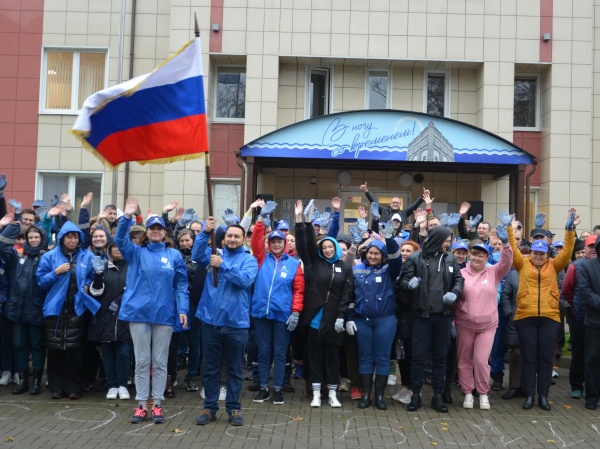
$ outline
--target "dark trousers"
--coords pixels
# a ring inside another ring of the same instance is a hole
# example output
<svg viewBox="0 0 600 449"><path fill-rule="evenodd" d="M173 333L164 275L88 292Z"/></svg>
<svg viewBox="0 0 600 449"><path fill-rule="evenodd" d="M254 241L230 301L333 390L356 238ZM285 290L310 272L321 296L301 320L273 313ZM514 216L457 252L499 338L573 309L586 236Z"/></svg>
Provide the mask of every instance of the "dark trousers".
<svg viewBox="0 0 600 449"><path fill-rule="evenodd" d="M569 374L569 381L571 385L571 390L579 390L583 392L584 376L585 351L584 349L586 342L586 328L583 321L573 317L570 328L571 342L571 348L572 356Z"/></svg>
<svg viewBox="0 0 600 449"><path fill-rule="evenodd" d="M177 362L179 342L180 332L173 332L171 337L168 356L167 375L170 375L173 382L177 379Z"/></svg>
<svg viewBox="0 0 600 449"><path fill-rule="evenodd" d="M411 338L403 338L403 345L405 355L404 359L398 360L399 370L401 378L401 385L410 388L411 384L411 380L412 340Z"/></svg>
<svg viewBox="0 0 600 449"><path fill-rule="evenodd" d="M502 380L504 373L504 362L505 344L506 322L506 318L500 306L498 306L498 315L499 319L498 326L495 333L490 359L491 377L495 380Z"/></svg>
<svg viewBox="0 0 600 449"><path fill-rule="evenodd" d="M358 346L356 336L352 336L344 332L344 342L343 342L345 357L346 355L347 376L350 380L353 387L361 387L361 380L359 374L359 365Z"/></svg>
<svg viewBox="0 0 600 449"><path fill-rule="evenodd" d="M132 343L120 342L102 342L100 345L105 374L107 379L107 388L127 387L127 384L130 370L132 347Z"/></svg>
<svg viewBox="0 0 600 449"><path fill-rule="evenodd" d="M545 317L532 317L514 321L519 339L521 349L522 365L522 382L526 396L534 396L536 388L536 374L537 376L537 393L541 396L548 396L549 389L552 376L552 371L554 356L554 348L556 336L560 323Z"/></svg>
<svg viewBox="0 0 600 449"><path fill-rule="evenodd" d="M454 379L456 373L457 365L457 353L456 338L451 337L448 349L446 361L445 387L450 387Z"/></svg>
<svg viewBox="0 0 600 449"><path fill-rule="evenodd" d="M186 331L188 342L188 365L186 378L195 378L199 376L202 357L201 334L201 321L193 315L190 320L190 330Z"/></svg>
<svg viewBox="0 0 600 449"><path fill-rule="evenodd" d="M267 388L269 384L270 367L273 361L273 385L275 389L281 390L284 384L284 378L286 367L286 358L289 348L289 332L285 323L277 320L264 319L254 318L255 334L255 340L258 347L258 356L259 382L261 387Z"/></svg>
<svg viewBox="0 0 600 449"><path fill-rule="evenodd" d="M413 318L412 323L412 355L411 378L411 388L414 394L419 394L422 388L424 375L425 363L428 356L430 345L432 350L432 383L434 394L442 394L444 387L444 382L446 371L446 361L451 335L451 329L452 317L441 314L433 314L426 318Z"/></svg>
<svg viewBox="0 0 600 449"><path fill-rule="evenodd" d="M43 327L40 325L36 325L23 322L12 322L12 333L14 345L15 367L15 371L25 370L28 368L29 358L29 353L31 350L32 358L32 366L34 370L43 370L45 362L45 349L43 345Z"/></svg>
<svg viewBox="0 0 600 449"><path fill-rule="evenodd" d="M597 404L600 397L600 328L585 326L585 367L584 371L585 387L585 395L586 403Z"/></svg>
<svg viewBox="0 0 600 449"><path fill-rule="evenodd" d="M48 350L47 355L47 367L48 385L51 392L60 392L80 394L84 384L82 362L83 351L80 349L71 349L67 350Z"/></svg>
<svg viewBox="0 0 600 449"><path fill-rule="evenodd" d="M521 389L522 382L521 381L521 351L519 346L511 346L510 356L509 363L509 389Z"/></svg>
<svg viewBox="0 0 600 449"><path fill-rule="evenodd" d="M308 327L307 350L310 374L310 379L311 383L318 383L323 385L324 381L328 385L338 385L339 381L340 355L340 347L322 342L317 342L317 338L318 330Z"/></svg>
<svg viewBox="0 0 600 449"><path fill-rule="evenodd" d="M13 351L12 326L13 322L4 317L0 318L0 374L4 371L8 371L13 372Z"/></svg>

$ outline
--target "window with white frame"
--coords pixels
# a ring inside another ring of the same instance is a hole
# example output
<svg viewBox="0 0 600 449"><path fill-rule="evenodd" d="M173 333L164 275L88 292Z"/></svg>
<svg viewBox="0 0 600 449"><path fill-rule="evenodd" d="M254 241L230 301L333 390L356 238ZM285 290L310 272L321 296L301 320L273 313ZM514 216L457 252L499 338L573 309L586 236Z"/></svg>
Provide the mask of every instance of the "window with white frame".
<svg viewBox="0 0 600 449"><path fill-rule="evenodd" d="M523 128L525 129L538 128L539 94L538 86L539 82L537 75L517 75L514 81L514 100L513 123L514 128Z"/></svg>
<svg viewBox="0 0 600 449"><path fill-rule="evenodd" d="M425 96L425 102L424 109L427 114L443 117L447 117L449 114L449 73L445 71L425 71L425 86L424 90Z"/></svg>
<svg viewBox="0 0 600 449"><path fill-rule="evenodd" d="M43 57L40 111L44 113L77 113L81 108L86 98L107 86L108 70L108 49L84 48L79 49L59 48L44 48Z"/></svg>
<svg viewBox="0 0 600 449"><path fill-rule="evenodd" d="M327 68L309 68L307 74L308 74L306 94L306 99L305 118L311 118L318 117L329 114L330 79L330 70Z"/></svg>
<svg viewBox="0 0 600 449"><path fill-rule="evenodd" d="M103 173L89 172L73 173L67 172L38 172L38 185L36 197L45 200L47 210L51 208L51 203L55 195L61 196L64 193L68 193L71 197L74 212L70 219L77 220L79 212L79 206L84 196L89 192L93 192L93 199L88 209L90 216L95 216L100 212L102 197Z"/></svg>
<svg viewBox="0 0 600 449"><path fill-rule="evenodd" d="M240 206L241 186L240 180L233 179L229 180L212 180L212 186L214 206L214 217L223 217L225 208L230 208L241 218L245 211L239 211Z"/></svg>
<svg viewBox="0 0 600 449"><path fill-rule="evenodd" d="M366 105L366 109L388 109L390 104L389 75L389 71L384 69L368 69L367 72Z"/></svg>
<svg viewBox="0 0 600 449"><path fill-rule="evenodd" d="M221 66L217 68L215 100L215 111L214 116L216 120L223 121L242 121L245 117L246 70L246 67L239 67Z"/></svg>

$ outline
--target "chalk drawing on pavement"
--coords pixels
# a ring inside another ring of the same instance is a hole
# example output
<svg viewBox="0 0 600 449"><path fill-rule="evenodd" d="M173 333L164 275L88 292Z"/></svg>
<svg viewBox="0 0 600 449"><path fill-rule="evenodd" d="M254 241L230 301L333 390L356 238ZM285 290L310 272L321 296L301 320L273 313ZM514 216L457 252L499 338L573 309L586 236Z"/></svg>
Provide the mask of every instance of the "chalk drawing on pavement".
<svg viewBox="0 0 600 449"><path fill-rule="evenodd" d="M361 439L368 439L370 442L374 436L384 440L384 446L404 444L406 437L401 428L400 421L389 419L383 419L375 417L362 416L360 417L354 417L347 419L344 428L343 434L335 439L345 440L348 443L354 443L359 444ZM383 426L378 423L385 421L387 426ZM370 434L374 431L374 435Z"/></svg>
<svg viewBox="0 0 600 449"><path fill-rule="evenodd" d="M71 408L59 411L55 413L55 417L62 421L74 426L77 425L81 427L88 423L93 426L89 428L69 429L56 430L41 428L41 429L51 433L77 433L93 431L110 423L117 417L117 414L111 410L102 408L90 408ZM89 419L82 419L70 417L71 415L75 415L84 410L89 410L97 414L104 412L108 415L107 419L101 419L97 420Z"/></svg>

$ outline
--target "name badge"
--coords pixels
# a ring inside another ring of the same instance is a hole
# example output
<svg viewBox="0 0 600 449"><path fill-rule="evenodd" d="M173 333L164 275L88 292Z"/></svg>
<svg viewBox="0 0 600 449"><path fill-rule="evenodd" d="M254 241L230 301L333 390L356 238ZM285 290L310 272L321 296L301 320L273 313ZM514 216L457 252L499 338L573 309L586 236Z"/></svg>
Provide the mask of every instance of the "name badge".
<svg viewBox="0 0 600 449"><path fill-rule="evenodd" d="M341 273L341 271L342 271L340 267L335 267L335 272Z"/></svg>
<svg viewBox="0 0 600 449"><path fill-rule="evenodd" d="M25 263L25 259L24 258L20 258L20 264L24 264Z"/></svg>
<svg viewBox="0 0 600 449"><path fill-rule="evenodd" d="M281 277L283 278L287 278L287 273L285 272L281 272Z"/></svg>
<svg viewBox="0 0 600 449"><path fill-rule="evenodd" d="M162 257L161 260L162 263L167 263L168 261L169 260L165 257Z"/></svg>
<svg viewBox="0 0 600 449"><path fill-rule="evenodd" d="M375 278L376 283L380 283L382 282L382 278L379 276Z"/></svg>
<svg viewBox="0 0 600 449"><path fill-rule="evenodd" d="M453 267L451 266L448 267L450 273L453 273Z"/></svg>

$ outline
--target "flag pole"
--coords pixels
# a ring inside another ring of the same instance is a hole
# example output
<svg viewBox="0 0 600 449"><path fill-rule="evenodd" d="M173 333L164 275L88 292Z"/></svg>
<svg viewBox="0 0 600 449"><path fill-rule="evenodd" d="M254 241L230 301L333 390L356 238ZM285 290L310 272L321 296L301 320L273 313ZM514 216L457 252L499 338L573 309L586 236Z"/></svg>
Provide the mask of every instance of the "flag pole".
<svg viewBox="0 0 600 449"><path fill-rule="evenodd" d="M208 212L208 216L213 216L213 206L212 185L210 171L210 152L208 147L204 157L205 163L205 169L207 190ZM217 247L216 245L215 230L213 229L210 233L210 237L212 252L213 255L216 255L216 251ZM195 37L198 38L200 37L200 30L197 19L196 13L194 11L194 19ZM218 288L218 270L213 268L213 278L214 286Z"/></svg>

